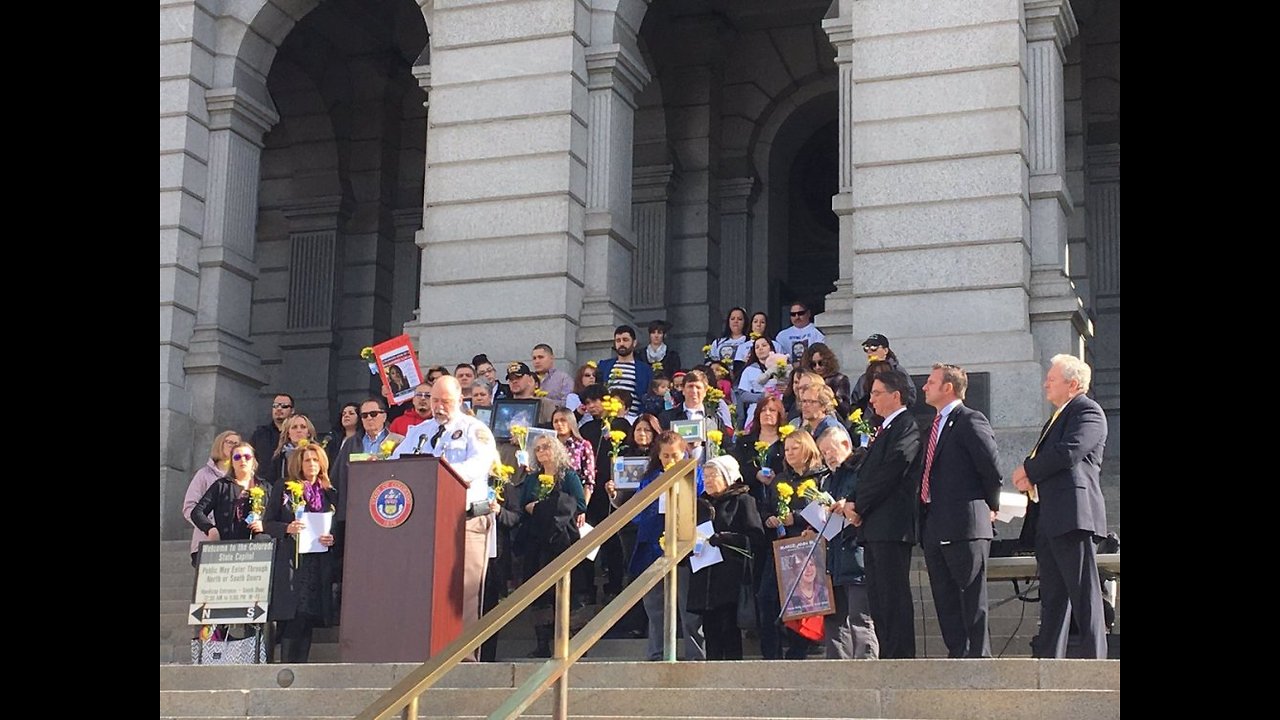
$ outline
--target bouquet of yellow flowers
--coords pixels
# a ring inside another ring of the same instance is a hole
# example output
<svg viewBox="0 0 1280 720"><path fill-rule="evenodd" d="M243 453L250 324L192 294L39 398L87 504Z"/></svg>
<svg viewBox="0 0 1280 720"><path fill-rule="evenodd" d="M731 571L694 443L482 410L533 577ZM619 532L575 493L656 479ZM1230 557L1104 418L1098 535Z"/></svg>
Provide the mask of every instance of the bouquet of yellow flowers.
<svg viewBox="0 0 1280 720"><path fill-rule="evenodd" d="M539 388L534 390L534 396L537 398L541 398L546 397L550 394L546 391Z"/></svg>
<svg viewBox="0 0 1280 720"><path fill-rule="evenodd" d="M815 501L824 506L830 507L834 502L834 498L828 493L818 489L816 482L813 478L808 478L803 481L796 490L800 496L811 501Z"/></svg>
<svg viewBox="0 0 1280 720"><path fill-rule="evenodd" d="M378 459L383 460L387 460L395 450L398 445L397 441L390 439L386 439L378 446Z"/></svg>
<svg viewBox="0 0 1280 720"><path fill-rule="evenodd" d="M538 477L538 501L544 500L549 496L553 489L555 480L554 476L547 474L540 474Z"/></svg>
<svg viewBox="0 0 1280 720"><path fill-rule="evenodd" d="M490 473L492 479L496 481L494 485L490 487L490 498L496 500L500 503L504 501L505 488L515 471L514 467L507 465L495 460Z"/></svg>
<svg viewBox="0 0 1280 720"><path fill-rule="evenodd" d="M610 430L608 435L611 445L610 457L616 459L620 452L622 444L626 437L626 433L619 430Z"/></svg>
<svg viewBox="0 0 1280 720"><path fill-rule="evenodd" d="M778 500L777 514L780 519L784 519L791 514L790 502L795 493L795 489L789 484L785 482L777 482L776 489Z"/></svg>
<svg viewBox="0 0 1280 720"><path fill-rule="evenodd" d="M757 464L761 469L765 469L768 451L771 446L770 444L762 441L756 441L753 446L756 453Z"/></svg>
<svg viewBox="0 0 1280 720"><path fill-rule="evenodd" d="M711 344L707 344L702 347L702 351L704 355L707 359L710 359Z"/></svg>
<svg viewBox="0 0 1280 720"><path fill-rule="evenodd" d="M370 346L366 346L361 350L360 355L363 360L367 363L371 374L373 375L377 375L376 355L374 349Z"/></svg>
<svg viewBox="0 0 1280 720"><path fill-rule="evenodd" d="M848 419L851 429L862 435L870 437L875 431L868 420L864 419L862 408L856 408Z"/></svg>
<svg viewBox="0 0 1280 720"><path fill-rule="evenodd" d="M521 425L513 424L508 428L511 436L520 451L525 451L528 433L528 427Z"/></svg>
<svg viewBox="0 0 1280 720"><path fill-rule="evenodd" d="M796 428L794 425L786 424L778 427L778 433L781 438L785 440L789 435L795 432Z"/></svg>
<svg viewBox="0 0 1280 720"><path fill-rule="evenodd" d="M594 360L590 360L585 364L589 367L594 370L598 367L598 363Z"/></svg>
<svg viewBox="0 0 1280 720"><path fill-rule="evenodd" d="M626 408L618 398L607 394L601 401L603 413L606 420L611 420L622 415Z"/></svg>
<svg viewBox="0 0 1280 720"><path fill-rule="evenodd" d="M710 457L717 457L722 454L722 450L721 445L723 441L723 433L719 430L711 429L706 434L710 445L708 453Z"/></svg>
<svg viewBox="0 0 1280 720"><path fill-rule="evenodd" d="M791 370L787 356L779 353L772 353L765 359L763 377L765 382L772 381L781 381L785 380Z"/></svg>
<svg viewBox="0 0 1280 720"><path fill-rule="evenodd" d="M261 485L255 484L248 490L249 500L249 512L245 519L246 524L252 524L262 519L265 506L265 490Z"/></svg>
<svg viewBox="0 0 1280 720"><path fill-rule="evenodd" d="M724 399L725 395L720 389L711 386L707 391L704 400L704 410L709 415L715 414L718 410L720 402Z"/></svg>

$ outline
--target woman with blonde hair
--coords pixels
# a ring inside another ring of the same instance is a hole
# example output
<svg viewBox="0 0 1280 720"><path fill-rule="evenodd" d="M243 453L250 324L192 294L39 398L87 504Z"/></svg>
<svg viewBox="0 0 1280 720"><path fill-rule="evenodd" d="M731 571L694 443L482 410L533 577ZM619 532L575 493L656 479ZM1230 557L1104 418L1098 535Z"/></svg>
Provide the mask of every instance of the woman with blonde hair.
<svg viewBox="0 0 1280 720"><path fill-rule="evenodd" d="M297 547L298 537L305 525L303 513L331 513L336 506L338 495L328 475L329 464L327 454L318 444L311 442L288 455L286 481L273 487L267 502L263 523L264 532L277 540L274 585L269 619L277 624L277 635L281 644L280 662L307 663L311 645L313 628L330 615L332 566L330 553L300 553ZM333 534L319 535L320 545L330 548L334 542Z"/></svg>
<svg viewBox="0 0 1280 720"><path fill-rule="evenodd" d="M532 450L535 461L533 470L527 472L523 484L521 501L528 523L527 532L526 577L531 577L571 546L579 538L577 517L587 510L581 477L572 469L572 461L564 445L543 435L535 441ZM549 590L534 602L532 615L537 645L529 657L550 657L554 623L553 592Z"/></svg>
<svg viewBox="0 0 1280 720"><path fill-rule="evenodd" d="M301 414L295 414L286 420L283 426L275 449L268 463L263 466L263 477L269 482L276 485L286 474L288 456L298 447L304 444L303 440L313 444L317 439L316 428L308 416Z"/></svg>
<svg viewBox="0 0 1280 720"><path fill-rule="evenodd" d="M226 430L221 432L214 438L207 462L194 475L190 482L184 497L183 516L193 527L190 548L193 568L196 564L196 558L199 544L209 540L206 534L194 525L190 519L191 511L213 483L226 474L230 467L232 450L241 442L241 435L235 430Z"/></svg>

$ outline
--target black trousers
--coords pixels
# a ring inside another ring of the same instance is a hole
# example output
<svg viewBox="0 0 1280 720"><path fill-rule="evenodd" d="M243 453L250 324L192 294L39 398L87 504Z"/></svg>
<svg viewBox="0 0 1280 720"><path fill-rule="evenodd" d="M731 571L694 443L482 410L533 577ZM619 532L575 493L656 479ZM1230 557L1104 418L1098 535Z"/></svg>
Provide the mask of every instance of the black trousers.
<svg viewBox="0 0 1280 720"><path fill-rule="evenodd" d="M864 548L864 561L870 610L879 644L879 658L884 659L908 659L916 657L914 618L909 579L912 545L904 542L866 542Z"/></svg>
<svg viewBox="0 0 1280 720"><path fill-rule="evenodd" d="M1077 530L1054 537L1037 534L1036 555L1040 578L1041 612L1039 634L1033 646L1033 656L1039 658L1066 658L1070 619L1075 619L1080 636L1081 658L1106 659L1107 647L1101 588L1096 561L1096 552L1091 531Z"/></svg>
<svg viewBox="0 0 1280 720"><path fill-rule="evenodd" d="M946 544L934 542L924 544L923 550L940 629L950 658L991 658L988 613L987 566L991 541L987 539L957 540Z"/></svg>
<svg viewBox="0 0 1280 720"><path fill-rule="evenodd" d="M702 626L704 635L707 660L741 660L743 656L742 639L741 631L737 624L737 605L733 604L718 607L702 614Z"/></svg>

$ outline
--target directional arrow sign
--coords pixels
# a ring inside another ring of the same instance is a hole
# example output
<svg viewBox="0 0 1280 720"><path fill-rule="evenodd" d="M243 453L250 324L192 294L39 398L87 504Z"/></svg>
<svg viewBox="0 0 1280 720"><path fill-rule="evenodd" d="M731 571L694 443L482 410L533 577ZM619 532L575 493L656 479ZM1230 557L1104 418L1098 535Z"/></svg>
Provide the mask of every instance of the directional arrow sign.
<svg viewBox="0 0 1280 720"><path fill-rule="evenodd" d="M192 604L188 625L230 623L264 623L268 608L255 603L251 605L220 605L216 606Z"/></svg>

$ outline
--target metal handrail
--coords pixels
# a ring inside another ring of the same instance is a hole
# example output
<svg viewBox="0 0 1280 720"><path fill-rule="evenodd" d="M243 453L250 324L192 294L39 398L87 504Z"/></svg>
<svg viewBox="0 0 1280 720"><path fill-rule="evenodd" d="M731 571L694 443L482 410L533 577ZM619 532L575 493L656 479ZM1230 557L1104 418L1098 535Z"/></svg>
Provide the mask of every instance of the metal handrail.
<svg viewBox="0 0 1280 720"><path fill-rule="evenodd" d="M399 711L406 720L416 720L420 702L420 696L517 616L554 585L555 590L555 626L552 656L495 711L489 718L515 718L551 686L557 686L553 714L556 719L568 718L568 668L657 583L667 578L664 595L664 660L674 662L676 658L676 564L693 549L695 537L696 461L683 460L676 463L538 573L469 628L459 638L402 679L356 716L358 720L389 720ZM667 497L664 555L636 578L571 639L569 629L570 573L585 557L624 528L636 516L665 493Z"/></svg>

